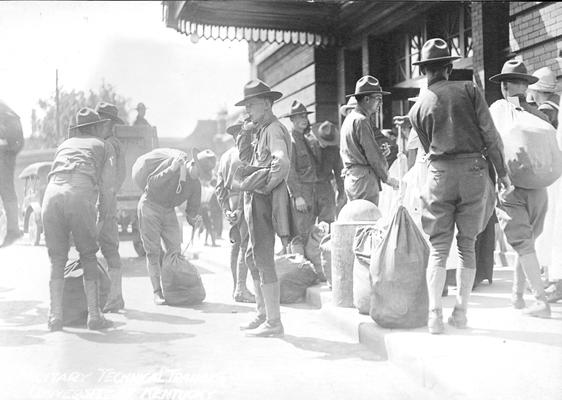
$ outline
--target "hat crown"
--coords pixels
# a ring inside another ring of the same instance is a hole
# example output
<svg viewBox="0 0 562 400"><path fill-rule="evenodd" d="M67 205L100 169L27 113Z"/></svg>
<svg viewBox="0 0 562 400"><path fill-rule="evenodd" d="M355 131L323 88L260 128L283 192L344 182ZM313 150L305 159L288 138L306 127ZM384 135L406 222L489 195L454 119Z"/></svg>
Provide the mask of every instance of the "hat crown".
<svg viewBox="0 0 562 400"><path fill-rule="evenodd" d="M215 167L216 161L216 156L214 152L208 149L198 152L197 154L197 158L203 168L207 170L211 170Z"/></svg>
<svg viewBox="0 0 562 400"><path fill-rule="evenodd" d="M335 131L336 127L334 124L329 121L325 121L319 126L318 131L319 135L323 140L330 141L334 139L336 135Z"/></svg>
<svg viewBox="0 0 562 400"><path fill-rule="evenodd" d="M76 125L85 125L94 123L102 121L98 113L93 109L86 107L82 107L78 112L76 116Z"/></svg>
<svg viewBox="0 0 562 400"><path fill-rule="evenodd" d="M556 75L549 67L542 67L533 73L533 76L539 79L538 82L530 87L528 88L533 89L547 91L556 91L558 84L557 80Z"/></svg>
<svg viewBox="0 0 562 400"><path fill-rule="evenodd" d="M528 74L527 69L523 61L519 60L508 60L508 61L504 63L501 73L504 74L513 73L524 74Z"/></svg>
<svg viewBox="0 0 562 400"><path fill-rule="evenodd" d="M250 80L244 87L244 95L245 97L254 96L258 95L262 93L267 93L271 91L271 88L261 80Z"/></svg>
<svg viewBox="0 0 562 400"><path fill-rule="evenodd" d="M442 39L437 38L427 40L422 48L420 61L426 61L432 59L437 59L445 57L450 57L450 53L448 44Z"/></svg>
<svg viewBox="0 0 562 400"><path fill-rule="evenodd" d="M370 92L382 92L378 79L370 75L366 75L359 79L356 84L356 88L355 93L358 94Z"/></svg>
<svg viewBox="0 0 562 400"><path fill-rule="evenodd" d="M139 109L146 109L146 106L143 104L145 103L139 102L137 105L136 109L138 110Z"/></svg>
<svg viewBox="0 0 562 400"><path fill-rule="evenodd" d="M291 114L295 114L306 113L308 112L304 104L297 100L294 100L291 105L290 115Z"/></svg>
<svg viewBox="0 0 562 400"><path fill-rule="evenodd" d="M116 117L118 116L118 110L116 106L110 103L105 102L101 102L97 104L95 111L99 114L104 114Z"/></svg>

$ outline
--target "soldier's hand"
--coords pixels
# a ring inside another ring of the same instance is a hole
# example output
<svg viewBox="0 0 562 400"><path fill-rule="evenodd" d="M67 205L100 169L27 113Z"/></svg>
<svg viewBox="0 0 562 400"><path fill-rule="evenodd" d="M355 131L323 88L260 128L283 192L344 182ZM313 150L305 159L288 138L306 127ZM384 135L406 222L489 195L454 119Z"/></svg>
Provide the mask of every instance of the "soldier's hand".
<svg viewBox="0 0 562 400"><path fill-rule="evenodd" d="M389 144L387 143L382 143L380 147L381 151L382 151L382 155L386 158L387 157L391 154L391 150Z"/></svg>
<svg viewBox="0 0 562 400"><path fill-rule="evenodd" d="M306 212L307 210L307 204L304 198L302 197L297 197L295 200L295 206L298 212Z"/></svg>
<svg viewBox="0 0 562 400"><path fill-rule="evenodd" d="M513 192L515 188L512 184L510 179L508 175L504 175L506 176L499 178L499 182L500 186L499 195L501 202L505 202L507 197Z"/></svg>
<svg viewBox="0 0 562 400"><path fill-rule="evenodd" d="M193 227L197 227L201 225L202 223L202 217L199 215L194 216L196 217L192 217L186 216L187 222Z"/></svg>
<svg viewBox="0 0 562 400"><path fill-rule="evenodd" d="M241 215L241 214L240 210L236 210L232 211L227 211L226 215L227 219L231 225L235 225L239 222Z"/></svg>
<svg viewBox="0 0 562 400"><path fill-rule="evenodd" d="M387 181L385 183L390 186L395 190L399 189L399 182L396 178L392 177L388 177Z"/></svg>

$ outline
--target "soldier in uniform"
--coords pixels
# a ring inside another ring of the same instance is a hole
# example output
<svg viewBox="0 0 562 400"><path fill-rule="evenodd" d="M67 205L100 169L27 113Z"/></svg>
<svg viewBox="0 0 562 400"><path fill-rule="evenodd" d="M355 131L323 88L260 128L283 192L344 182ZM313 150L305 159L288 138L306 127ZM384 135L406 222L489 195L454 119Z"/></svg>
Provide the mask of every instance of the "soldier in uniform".
<svg viewBox="0 0 562 400"><path fill-rule="evenodd" d="M515 267L513 283L512 304L517 310L525 307L523 296L526 277L537 301L523 311L525 315L536 317L549 318L551 312L547 300L541 277L540 266L535 247L535 241L543 231L548 205L548 194L546 188L530 189L515 186L514 192L502 199L499 209L503 211L499 215L500 223L505 233L508 242L518 254L518 261ZM505 114L501 111L508 101L515 101L517 106L543 120L550 123L548 117L526 102L526 90L530 84L534 84L540 79L529 74L523 62L518 60L509 60L504 65L501 73L491 77L490 81L500 84L504 99L498 100L491 105L490 110L495 123L500 129L506 123L502 119Z"/></svg>
<svg viewBox="0 0 562 400"><path fill-rule="evenodd" d="M63 321L62 311L63 307L64 270L68 257L71 233L80 257L80 263L84 272L83 279L88 311L87 325L90 330L105 329L113 324L104 318L99 303L97 280L97 229L98 211L95 204L100 197L99 220L106 219L105 199L111 198L110 188L102 178L108 175L106 168L110 168L115 161L102 138L104 124L109 119L102 119L93 109L81 108L76 117L76 124L69 129L78 133L65 141L57 149L45 193L42 208L42 214L46 243L51 264L50 291L50 308L48 326L51 331L61 330Z"/></svg>
<svg viewBox="0 0 562 400"><path fill-rule="evenodd" d="M274 253L276 219L280 217L278 207L284 207L288 196L286 182L290 167L291 140L288 131L272 112L272 104L282 96L281 92L273 91L263 82L256 80L247 83L244 88L244 98L235 105L245 107L251 121L245 123L237 142L240 160L254 167L268 170L266 182L252 192L246 192L244 202L246 219L250 235L250 246L256 268L260 272L258 277L252 270L256 299L257 315L250 323L240 328L244 330L252 330L249 336L270 336L283 335L284 331L280 316L280 287L275 268Z"/></svg>
<svg viewBox="0 0 562 400"><path fill-rule="evenodd" d="M18 223L18 202L14 184L14 173L17 153L22 149L24 141L22 129L19 116L11 109L4 102L0 101L0 196L5 210L7 226L6 234L0 247L5 247L10 245L22 235Z"/></svg>
<svg viewBox="0 0 562 400"><path fill-rule="evenodd" d="M146 112L146 107L144 103L140 102L135 109L136 109L137 113L137 116L134 122L133 121L133 126L151 126L145 118Z"/></svg>
<svg viewBox="0 0 562 400"><path fill-rule="evenodd" d="M428 90L422 93L410 111L409 118L418 135L424 150L428 155L428 166L426 186L422 191L422 227L429 236L430 246L430 256L427 271L427 280L429 299L429 312L428 329L431 334L443 333L441 297L446 277L446 264L456 224L458 230L457 241L461 262L457 272L457 295L455 307L448 323L459 328L465 328L468 301L475 277L475 243L477 235L482 232L489 220L493 210L495 198L494 188L488 170L488 164L482 153L485 148L503 186L507 188L511 187L502 152L503 147L501 139L492 121L488 107L479 89L470 81L453 82L448 80L452 69L452 61L458 58L450 55L447 44L444 40L436 38L425 42L421 52L421 61L417 62L428 79Z"/></svg>
<svg viewBox="0 0 562 400"><path fill-rule="evenodd" d="M296 100L292 103L290 112L282 116L282 118L290 118L293 128L291 132L292 141L291 160L291 166L287 183L292 202L292 215L295 222L296 234L292 241L292 251L304 255L304 248L310 232L316 221L330 223L335 220L335 195L331 183L334 169L338 170L341 176L341 164L338 157L329 157L330 149L326 147L321 147L319 141L311 131L308 116L309 112L303 104ZM325 134L336 136L328 124L324 125L323 131L332 131ZM328 165L329 161L334 165Z"/></svg>
<svg viewBox="0 0 562 400"><path fill-rule="evenodd" d="M164 250L168 253L180 252L182 234L174 208L186 202L185 214L187 222L194 227L201 223L200 209L201 197L201 184L199 179L209 179L216 160L214 153L207 150L200 152L194 149L192 153L193 161L188 161L186 153L161 163L156 170L149 175L145 190L139 201L138 208L139 225L142 242L146 253L147 267L153 289L154 302L157 306L165 304L161 282L161 241L164 245ZM213 161L210 165L207 161L210 157Z"/></svg>
<svg viewBox="0 0 562 400"><path fill-rule="evenodd" d="M531 97L538 107L539 110L547 116L550 123L556 128L558 128L558 116L560 100L560 96L555 92L559 92L561 88L558 84L556 74L548 67L543 67L533 73L533 76L539 80L528 87L528 97Z"/></svg>
<svg viewBox="0 0 562 400"><path fill-rule="evenodd" d="M390 93L382 91L377 78L367 75L357 81L355 93L345 97L354 96L357 102L355 109L350 112L345 119L341 129L340 153L344 168L344 185L346 194L349 201L357 199L364 199L378 205L379 195L381 188L381 181L386 183L393 187L399 187L396 179L388 176L388 164L375 139L375 133L370 122L370 116L379 110L382 103L382 96Z"/></svg>
<svg viewBox="0 0 562 400"><path fill-rule="evenodd" d="M106 144L106 149L110 155L109 159L115 161L105 170L105 174L102 178L108 187L109 191L108 196L103 199L107 202L103 207L105 211L105 218L99 221L99 229L98 242L102 253L108 264L111 281L111 290L103 310L105 312L116 312L124 308L124 302L122 294L122 279L121 270L122 266L119 251L119 236L117 220L117 194L126 176L126 168L124 154L121 143L114 134L114 125L119 124L123 125L124 121L118 116L118 110L115 105L101 101L96 107L96 112L103 118L109 119L105 126L103 137Z"/></svg>
<svg viewBox="0 0 562 400"><path fill-rule="evenodd" d="M247 288L246 281L251 257L246 258L246 254L248 246L249 236L248 227L244 215L243 192L236 190L233 186L234 176L237 170L242 164L239 158L237 146L226 151L221 157L219 165L216 188L215 189L218 201L227 219L231 225L229 235L232 245L230 263L234 286L233 289L233 299L238 302L251 303L255 303L255 297ZM225 129L230 136L231 134L235 141L244 123L241 118Z"/></svg>

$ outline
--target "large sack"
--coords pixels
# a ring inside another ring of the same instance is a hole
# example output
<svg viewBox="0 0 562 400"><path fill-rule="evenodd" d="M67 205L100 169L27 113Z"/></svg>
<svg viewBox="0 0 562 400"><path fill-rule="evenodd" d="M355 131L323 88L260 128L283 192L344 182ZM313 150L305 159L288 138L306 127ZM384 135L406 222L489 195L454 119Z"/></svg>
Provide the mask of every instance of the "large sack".
<svg viewBox="0 0 562 400"><path fill-rule="evenodd" d="M168 305L189 305L200 304L206 298L206 293L198 270L180 253L175 252L173 253L166 253L162 262L162 271L161 275L163 294L165 300Z"/></svg>
<svg viewBox="0 0 562 400"><path fill-rule="evenodd" d="M171 162L170 160L176 157L181 156L187 158L187 154L181 150L166 148L158 148L138 157L132 167L132 177L134 181L141 190L145 189L147 183L148 177L164 163Z"/></svg>
<svg viewBox="0 0 562 400"><path fill-rule="evenodd" d="M376 225L371 225L358 228L355 234L353 246L355 256L353 267L353 304L358 309L359 313L368 315L370 310L371 285L370 272L370 266L372 255L376 247L382 242L384 235L383 229Z"/></svg>
<svg viewBox="0 0 562 400"><path fill-rule="evenodd" d="M331 273L331 234L327 234L327 235L323 237L320 243L320 247L321 265L323 273L330 288L332 284Z"/></svg>
<svg viewBox="0 0 562 400"><path fill-rule="evenodd" d="M318 278L311 263L298 255L285 255L275 257L276 270L280 284L280 302L283 304L295 303L301 301L305 298L307 288L315 284Z"/></svg>
<svg viewBox="0 0 562 400"><path fill-rule="evenodd" d="M326 282L326 277L322 269L321 254L320 245L321 241L326 234L322 228L318 225L314 225L308 237L304 250L304 254L307 260L311 262L314 268L320 282Z"/></svg>
<svg viewBox="0 0 562 400"><path fill-rule="evenodd" d="M490 108L494 122L500 133L504 146L504 153L509 175L514 186L529 189L545 188L555 182L562 175L562 154L558 146L555 128L547 122L536 116L519 108L507 101L498 100Z"/></svg>
<svg viewBox="0 0 562 400"><path fill-rule="evenodd" d="M63 325L68 326L84 325L87 320L87 303L84 290L83 281L83 270L78 259L68 263L65 267L64 277L63 312ZM98 260L97 264L98 268L98 287L99 301L100 307L106 303L110 291L111 281L108 272L104 265Z"/></svg>
<svg viewBox="0 0 562 400"><path fill-rule="evenodd" d="M372 256L370 268L372 285L370 315L377 324L385 328L412 328L421 327L427 325L428 305L428 297L426 283L426 271L429 254L429 247L405 208L400 205L381 244L377 247Z"/></svg>

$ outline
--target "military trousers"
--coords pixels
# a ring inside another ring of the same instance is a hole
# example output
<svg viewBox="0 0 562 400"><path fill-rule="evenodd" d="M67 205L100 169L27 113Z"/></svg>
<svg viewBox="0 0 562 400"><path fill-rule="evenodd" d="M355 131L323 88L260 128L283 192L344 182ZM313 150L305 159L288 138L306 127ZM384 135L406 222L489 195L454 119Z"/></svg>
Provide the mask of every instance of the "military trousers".
<svg viewBox="0 0 562 400"><path fill-rule="evenodd" d="M357 165L346 168L344 180L344 188L348 201L351 201L359 199L370 201L378 206L379 200L380 184L379 179L373 170L368 166Z"/></svg>
<svg viewBox="0 0 562 400"><path fill-rule="evenodd" d="M146 194L142 195L138 205L138 215L140 235L146 254L147 267L153 288L154 292L161 290L161 276L162 242L167 253L180 252L181 248L182 234L176 213L174 208L169 208L163 207L147 199Z"/></svg>
<svg viewBox="0 0 562 400"><path fill-rule="evenodd" d="M248 265L254 279L259 273L259 278L262 284L276 283L278 280L275 267L274 250L275 241L274 218L274 207L272 194L268 194L250 193L246 192L244 200L244 211L249 233L249 244L247 253L254 261Z"/></svg>
<svg viewBox="0 0 562 400"><path fill-rule="evenodd" d="M100 221L99 226L98 243L102 253L108 264L109 269L121 269L121 260L119 252L119 234L116 214L112 213Z"/></svg>
<svg viewBox="0 0 562 400"><path fill-rule="evenodd" d="M229 232L229 235L232 247L231 248L231 268L235 285L245 285L248 270L250 270L254 280L259 280L259 272L255 267L253 263L253 256L248 252L249 240L249 232L247 222L243 213L238 223L232 226Z"/></svg>
<svg viewBox="0 0 562 400"><path fill-rule="evenodd" d="M59 173L51 178L46 189L42 206L42 217L46 243L51 264L51 280L63 279L65 266L68 260L68 254L70 247L70 233L80 257L80 263L83 269L85 280L97 280L98 274L96 254L98 250L97 237L97 212L96 203L98 195L98 190L89 177L78 173Z"/></svg>
<svg viewBox="0 0 562 400"><path fill-rule="evenodd" d="M495 199L494 194L494 188L490 177L486 160L479 155L459 155L458 158L433 160L428 162L428 173L425 187L422 191L422 226L430 241L430 255L428 268L445 268L454 233L455 224L458 230L457 237L457 243L460 256L461 268L469 268L474 269L476 265L475 254L475 244L477 236L482 232L488 223L493 212Z"/></svg>

